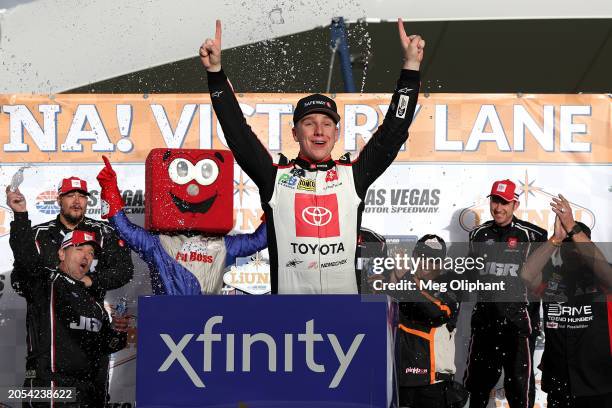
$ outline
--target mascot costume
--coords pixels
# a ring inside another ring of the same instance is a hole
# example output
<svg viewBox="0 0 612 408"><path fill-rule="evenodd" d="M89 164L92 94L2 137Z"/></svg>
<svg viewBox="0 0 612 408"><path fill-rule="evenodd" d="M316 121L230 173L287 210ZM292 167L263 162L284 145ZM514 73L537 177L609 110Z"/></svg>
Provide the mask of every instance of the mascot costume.
<svg viewBox="0 0 612 408"><path fill-rule="evenodd" d="M97 176L101 188L102 218L107 218L123 240L149 265L153 294L179 295L218 294L222 289L224 268L234 263L236 258L249 256L267 247L266 227L264 221L253 234L226 235L233 227L233 178L234 158L230 151L222 150L178 149L153 149L147 157L145 167L145 229L131 223L123 211L124 204L117 183L117 177L107 158L103 156L105 166Z"/></svg>

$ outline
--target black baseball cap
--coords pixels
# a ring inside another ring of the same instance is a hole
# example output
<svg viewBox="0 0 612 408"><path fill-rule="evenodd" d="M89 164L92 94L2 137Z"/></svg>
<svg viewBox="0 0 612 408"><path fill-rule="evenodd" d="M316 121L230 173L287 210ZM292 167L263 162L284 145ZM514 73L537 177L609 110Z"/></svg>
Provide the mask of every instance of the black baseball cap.
<svg viewBox="0 0 612 408"><path fill-rule="evenodd" d="M437 235L431 234L427 234L422 237L418 240L416 245L413 251L413 257L436 258L446 258L446 245L443 239Z"/></svg>
<svg viewBox="0 0 612 408"><path fill-rule="evenodd" d="M299 100L294 111L293 120L294 126L305 116L312 113L321 113L331 117L336 124L340 121L340 117L337 111L336 103L329 97L319 94L313 94Z"/></svg>

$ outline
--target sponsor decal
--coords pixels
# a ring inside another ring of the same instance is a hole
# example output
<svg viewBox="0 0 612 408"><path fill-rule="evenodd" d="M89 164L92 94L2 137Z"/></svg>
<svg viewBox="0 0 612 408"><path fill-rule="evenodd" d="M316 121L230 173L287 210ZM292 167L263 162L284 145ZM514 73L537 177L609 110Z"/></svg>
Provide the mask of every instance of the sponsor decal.
<svg viewBox="0 0 612 408"><path fill-rule="evenodd" d="M414 91L412 90L414 89L410 88L404 87L406 88L402 88L397 91L400 94L407 94L411 91Z"/></svg>
<svg viewBox="0 0 612 408"><path fill-rule="evenodd" d="M408 95L400 94L399 101L396 112L396 117L399 118L404 119L406 115L408 104L410 98Z"/></svg>
<svg viewBox="0 0 612 408"><path fill-rule="evenodd" d="M366 192L365 206L364 213L411 213L416 214L418 213L431 214L439 213L440 193L440 189L420 189L416 188L412 189L401 189L371 188Z"/></svg>
<svg viewBox="0 0 612 408"><path fill-rule="evenodd" d="M311 191L315 191L316 185L316 184L315 180L303 178L301 178L298 184L297 189L300 190Z"/></svg>
<svg viewBox="0 0 612 408"><path fill-rule="evenodd" d="M503 183L499 183L497 186L497 192L501 192L502 193L506 191L507 185Z"/></svg>
<svg viewBox="0 0 612 408"><path fill-rule="evenodd" d="M514 237L509 237L507 241L508 247L508 248L515 249L517 248L518 244L518 238Z"/></svg>
<svg viewBox="0 0 612 408"><path fill-rule="evenodd" d="M325 180L326 182L330 182L338 180L338 176L337 171L336 169L331 169L327 171Z"/></svg>
<svg viewBox="0 0 612 408"><path fill-rule="evenodd" d="M270 333L257 333L256 336L264 337L269 346L267 353L268 358L264 359L260 356L252 358L261 348L251 347L253 342L252 335L248 333L215 333L215 326L223 324L224 316L216 315L211 317L204 323L202 333L186 333L179 337L174 338L168 334L163 333L159 335L168 349L168 353L159 367L157 372L165 372L172 368L171 375L176 375L176 369L180 366L196 388L206 388L203 373L215 371L233 372L238 371L251 372L251 361L259 362L264 361L268 362L268 371L275 372L279 371L292 372L295 365L299 365L298 371L308 370L329 377L328 388L337 388L341 383L366 334L360 332L353 337L339 339L336 333L319 333L315 331L315 318L304 322L303 333L294 331L277 335ZM337 365L321 364L314 365L313 361L322 361L316 354L325 346L334 352L337 360ZM299 342L304 342L307 351L311 349L312 353L306 352L304 361L293 359L293 365L277 364L277 361L292 361L292 350L299 348ZM214 367L212 361L216 358L211 354L220 352L225 353L224 361L233 363ZM187 356L182 353L185 347L202 350L202 358L194 361L192 353ZM233 361L247 361L250 363L234 366ZM227 343L223 346L213 346L215 342ZM262 367L256 367L254 371L260 371ZM319 342L318 346L314 348L314 342ZM347 345L344 351L340 345ZM279 348L278 343L286 345ZM291 347L287 346L289 340ZM196 346L199 342L203 345Z"/></svg>
<svg viewBox="0 0 612 408"><path fill-rule="evenodd" d="M592 315L592 305L571 306L567 306L560 303L551 303L548 308L548 316L581 316Z"/></svg>
<svg viewBox="0 0 612 408"><path fill-rule="evenodd" d="M2 205L0 205L0 237L7 235L10 233L10 226L12 210L9 208Z"/></svg>
<svg viewBox="0 0 612 408"><path fill-rule="evenodd" d="M333 254L337 254L345 251L344 245L341 241L340 243L324 244L317 244L295 243L290 243L294 254L298 254L298 253L303 255L308 254L313 255L317 254L324 255Z"/></svg>
<svg viewBox="0 0 612 408"><path fill-rule="evenodd" d="M545 313L546 323L546 327L564 329L585 329L590 325L594 318L592 309L592 305L585 305L571 306L560 303L549 303L546 315Z"/></svg>
<svg viewBox="0 0 612 408"><path fill-rule="evenodd" d="M311 261L308 265L308 269L318 269L319 265L317 261Z"/></svg>
<svg viewBox="0 0 612 408"><path fill-rule="evenodd" d="M306 171L305 170L300 168L295 167L290 170L290 174L297 177L305 177L306 173Z"/></svg>
<svg viewBox="0 0 612 408"><path fill-rule="evenodd" d="M320 266L322 269L325 268L338 266L343 265L347 263L347 259L342 259L342 260L330 262L322 263Z"/></svg>
<svg viewBox="0 0 612 408"><path fill-rule="evenodd" d="M295 188L300 178L289 174L281 174L278 180L278 185L293 189Z"/></svg>
<svg viewBox="0 0 612 408"><path fill-rule="evenodd" d="M515 216L520 219L535 224L548 231L552 231L554 226L555 214L550 209L550 202L552 198L557 196L557 192L552 193L537 185L535 180L530 179L527 171L525 171L525 175L523 179L516 179L516 192L519 196L520 207L515 211ZM460 214L459 219L459 223L464 230L469 232L479 225L486 221L491 219L489 205L488 192L485 186L483 189L481 198L471 206L463 209ZM582 222L590 228L594 227L596 220L594 213L589 209L574 202L570 202L570 206L575 220Z"/></svg>
<svg viewBox="0 0 612 408"><path fill-rule="evenodd" d="M340 235L339 219L338 214L338 202L335 194L323 195L296 193L295 196L294 209L296 232L296 237L315 237L319 238L336 237Z"/></svg>
<svg viewBox="0 0 612 408"><path fill-rule="evenodd" d="M520 268L520 265L512 263L507 263L487 262L485 265L485 269L480 271L481 275L506 276L518 277L518 273Z"/></svg>
<svg viewBox="0 0 612 408"><path fill-rule="evenodd" d="M291 259L293 260L289 260L286 264L286 267L295 267L300 264L304 262L303 261L295 259Z"/></svg>
<svg viewBox="0 0 612 408"><path fill-rule="evenodd" d="M93 332L99 332L102 327L102 323L100 320L93 318L84 316L80 316L79 323L71 322L69 328L77 330L83 330Z"/></svg>
<svg viewBox="0 0 612 408"><path fill-rule="evenodd" d="M265 294L271 291L270 276L270 266L257 254L254 259L243 265L237 266L232 266L229 271L224 274L223 279L224 283L238 290L254 295L260 295Z"/></svg>
<svg viewBox="0 0 612 408"><path fill-rule="evenodd" d="M216 98L218 98L222 96L223 91L215 91L211 93L211 97Z"/></svg>
<svg viewBox="0 0 612 408"><path fill-rule="evenodd" d="M311 101L305 102L303 106L306 107L313 105L322 105L327 107L332 108L332 106L330 102L322 100L313 100Z"/></svg>
<svg viewBox="0 0 612 408"><path fill-rule="evenodd" d="M408 367L405 369L405 373L408 374L426 374L428 373L428 369L424 368L412 367Z"/></svg>
<svg viewBox="0 0 612 408"><path fill-rule="evenodd" d="M183 262L197 262L211 264L214 260L213 256L207 254L206 244L198 242L188 241L183 244L180 250L176 253L175 260Z"/></svg>

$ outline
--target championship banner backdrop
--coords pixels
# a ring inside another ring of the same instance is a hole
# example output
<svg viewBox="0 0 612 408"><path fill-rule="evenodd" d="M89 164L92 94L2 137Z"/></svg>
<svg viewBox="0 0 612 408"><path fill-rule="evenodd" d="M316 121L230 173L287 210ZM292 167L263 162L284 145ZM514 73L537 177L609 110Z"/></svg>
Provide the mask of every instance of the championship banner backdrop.
<svg viewBox="0 0 612 408"><path fill-rule="evenodd" d="M552 197L561 193L570 201L575 217L591 227L594 242L612 242L610 202L612 197L612 98L608 95L421 94L408 141L390 168L371 186L366 195L362 225L399 242L412 241L425 234L436 233L449 242L466 242L471 228L490 219L488 197L493 180L510 179L516 184L520 203L517 216L552 232L555 216L549 205ZM100 188L95 177L103 167L103 153L113 164L129 218L138 225L144 224L144 160L152 148L228 148L207 94L126 95L61 95L0 95L0 184L2 191L21 167L25 178L19 188L26 198L29 216L34 225L58 216L57 185L63 177L77 176L87 180L90 194L86 216L100 219ZM9 243L10 223L14 217L3 196L0 203L0 384L17 385L23 382L25 363L25 301L13 291L10 280L13 258ZM240 104L250 126L271 155L281 151L290 158L296 156L298 147L291 134L293 107L302 94L237 94ZM128 408L135 400L138 311L137 296L152 294L147 266L134 254L135 274L131 283L106 295L110 305L127 296L129 312L135 316L130 332L129 347L112 356L111 403ZM341 118L334 158L348 151L354 158L382 122L390 100L390 94L338 94L334 96ZM252 232L259 224L262 213L258 191L252 180L236 165L234 171L234 233ZM457 374L462 377L469 333L469 306L463 308L457 335ZM248 284L241 274L232 277L234 284ZM546 397L539 391L536 406L541 408ZM611 261L610 245L602 245L601 249ZM541 354L541 341L535 356ZM495 395L500 402L504 395Z"/></svg>
<svg viewBox="0 0 612 408"><path fill-rule="evenodd" d="M408 144L398 157L399 162L450 162L608 163L610 158L611 112L609 95L576 95L436 94L428 97L420 96ZM22 95L0 96L0 140L2 144L2 162L98 162L100 153L111 155L111 162L143 162L151 148L224 148L225 140L214 116L209 96L192 94L144 95L55 95L51 97ZM291 134L293 105L303 94L239 94L238 97L247 120L264 145L272 152L282 151L290 158L298 152ZM388 106L390 94L340 94L335 97L341 117L339 137L334 153L338 155L345 151L357 151L381 123Z"/></svg>

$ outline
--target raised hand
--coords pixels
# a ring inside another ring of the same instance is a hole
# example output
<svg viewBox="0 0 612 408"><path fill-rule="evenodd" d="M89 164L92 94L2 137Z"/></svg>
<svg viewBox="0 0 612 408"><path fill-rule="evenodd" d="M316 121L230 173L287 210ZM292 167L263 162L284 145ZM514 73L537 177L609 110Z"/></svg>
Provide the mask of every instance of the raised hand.
<svg viewBox="0 0 612 408"><path fill-rule="evenodd" d="M27 205L25 197L21 193L18 188L15 192L10 191L10 186L7 186L6 189L7 200L7 204L11 209L14 213L21 212L27 212Z"/></svg>
<svg viewBox="0 0 612 408"><path fill-rule="evenodd" d="M562 226L566 232L570 231L574 227L575 223L573 216L571 207L569 202L563 195L559 194L558 198L553 196L551 204L550 202L552 211L556 214L560 221Z"/></svg>
<svg viewBox="0 0 612 408"><path fill-rule="evenodd" d="M425 40L419 35L412 35L408 36L405 31L402 18L398 18L398 29L404 61L403 66L404 69L419 70L424 54Z"/></svg>
<svg viewBox="0 0 612 408"><path fill-rule="evenodd" d="M564 240L567 236L567 233L563 227L560 219L559 216L556 216L555 219L553 236L556 240L560 242Z"/></svg>
<svg viewBox="0 0 612 408"><path fill-rule="evenodd" d="M222 34L221 21L216 19L215 39L206 39L199 49L199 53L201 61L206 70L210 72L217 72L221 70L221 40Z"/></svg>
<svg viewBox="0 0 612 408"><path fill-rule="evenodd" d="M117 176L106 156L102 156L105 164L104 168L98 174L97 179L101 187L102 218L104 219L112 217L124 207L124 203L117 185Z"/></svg>

